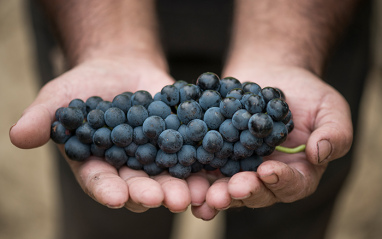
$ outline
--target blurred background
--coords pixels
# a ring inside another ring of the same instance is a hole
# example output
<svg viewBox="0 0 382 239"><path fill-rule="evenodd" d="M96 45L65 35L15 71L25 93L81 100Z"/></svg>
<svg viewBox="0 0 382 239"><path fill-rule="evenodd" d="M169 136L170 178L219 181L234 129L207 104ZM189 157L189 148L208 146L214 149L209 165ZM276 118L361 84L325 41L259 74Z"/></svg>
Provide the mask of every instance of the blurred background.
<svg viewBox="0 0 382 239"><path fill-rule="evenodd" d="M54 145L50 143L38 149L22 150L13 146L9 140L8 133L9 129L18 119L26 107L33 101L38 91L38 86L33 45L29 23L25 13L25 3L21 0L0 0L0 239L54 239L60 224L59 219L59 206L60 196L56 186L56 166L54 157L50 157ZM362 103L361 117L358 138L355 146L357 158L346 186L341 195L328 235L327 239L372 239L382 238L382 191L380 185L382 181L382 123L381 96L382 84L381 80L382 72L382 17L379 16L382 11L382 1L376 1L379 6L375 9L374 20L374 46L373 51L376 64L370 74ZM219 229L224 218L223 213L209 223L193 218L189 210L177 215L178 219L176 229L173 234L173 238L220 238Z"/></svg>

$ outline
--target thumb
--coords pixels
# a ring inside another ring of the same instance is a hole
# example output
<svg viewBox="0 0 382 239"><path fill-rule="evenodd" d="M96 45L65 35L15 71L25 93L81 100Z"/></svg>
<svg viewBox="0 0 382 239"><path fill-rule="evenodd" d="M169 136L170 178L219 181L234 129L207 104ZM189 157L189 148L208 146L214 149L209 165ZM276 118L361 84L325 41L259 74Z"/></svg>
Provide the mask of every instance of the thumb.
<svg viewBox="0 0 382 239"><path fill-rule="evenodd" d="M24 112L19 120L10 129L9 134L11 142L16 146L23 149L28 149L38 147L43 145L49 141L50 137L51 124L53 122L56 109L62 106L66 103L64 95L56 90L53 89L56 87L50 87L48 83L40 92L35 100Z"/></svg>
<svg viewBox="0 0 382 239"><path fill-rule="evenodd" d="M343 156L350 150L353 138L353 129L350 110L349 106L345 99L341 95L337 94L334 97L330 96L324 101L319 110L314 124L314 130L307 141L306 154L309 161L314 164L323 164Z"/></svg>

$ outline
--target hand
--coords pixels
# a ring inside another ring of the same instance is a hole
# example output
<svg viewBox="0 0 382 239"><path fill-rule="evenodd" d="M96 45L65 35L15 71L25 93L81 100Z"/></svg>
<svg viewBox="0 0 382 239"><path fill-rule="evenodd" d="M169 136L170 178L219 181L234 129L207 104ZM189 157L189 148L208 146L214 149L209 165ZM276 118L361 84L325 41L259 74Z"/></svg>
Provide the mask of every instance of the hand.
<svg viewBox="0 0 382 239"><path fill-rule="evenodd" d="M193 207L193 212L196 217L207 219L212 219L218 211L234 207L244 207L255 208L266 207L278 202L293 202L309 196L315 191L324 172L329 162L342 156L349 150L352 142L352 126L349 106L343 97L335 90L313 74L301 68L285 67L264 68L260 70L253 67L245 67L225 72L224 76L233 76L242 81L254 81L263 87L268 86L278 87L285 93L287 102L293 114L295 127L283 145L289 147L295 147L302 144L306 144L306 152L291 155L276 152L269 156L264 158L265 162L259 166L257 172L243 172L236 174L230 178L221 177L212 184L206 195L206 204L202 207Z"/></svg>
<svg viewBox="0 0 382 239"><path fill-rule="evenodd" d="M10 129L10 138L13 144L21 148L31 148L38 147L48 142L50 138L50 129L56 109L62 106L67 106L72 99L79 98L85 100L91 96L97 95L106 100L112 100L114 96L125 91L133 92L143 89L153 94L157 92L165 85L174 83L172 78L163 70L145 60L135 58L130 61L126 59L123 63L113 60L93 60L81 64L55 79L44 86L35 100L25 111L17 123ZM157 207L163 204L170 210L176 212L185 210L190 203L190 193L186 181L170 177L167 173L151 178L142 171L133 170L123 166L119 171L100 158L93 156L83 162L78 162L66 159L82 189L96 201L111 208L125 207L133 212L143 212L153 207ZM59 149L64 152L62 144Z"/></svg>

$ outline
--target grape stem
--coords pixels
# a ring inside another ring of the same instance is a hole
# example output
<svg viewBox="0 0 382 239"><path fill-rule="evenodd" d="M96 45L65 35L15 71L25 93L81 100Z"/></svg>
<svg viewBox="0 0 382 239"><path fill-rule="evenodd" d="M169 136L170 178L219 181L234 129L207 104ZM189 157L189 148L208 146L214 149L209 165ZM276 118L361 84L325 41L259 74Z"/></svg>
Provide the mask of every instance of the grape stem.
<svg viewBox="0 0 382 239"><path fill-rule="evenodd" d="M291 154L302 152L304 152L306 147L306 145L304 144L301 145L294 148L290 148L281 146L276 146L276 148L275 148L277 151L286 153Z"/></svg>

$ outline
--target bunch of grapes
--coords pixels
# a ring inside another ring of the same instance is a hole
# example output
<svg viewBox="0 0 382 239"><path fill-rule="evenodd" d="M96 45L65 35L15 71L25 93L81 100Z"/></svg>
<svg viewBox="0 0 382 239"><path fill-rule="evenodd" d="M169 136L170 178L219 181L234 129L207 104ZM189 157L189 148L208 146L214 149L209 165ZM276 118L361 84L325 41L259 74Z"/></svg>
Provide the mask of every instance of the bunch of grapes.
<svg viewBox="0 0 382 239"><path fill-rule="evenodd" d="M56 143L65 145L65 154L72 160L83 161L92 155L103 158L117 169L124 165L137 170L143 170L150 176L156 175L166 170L173 176L179 178L187 178L191 173L203 170L219 170L224 176L231 176L240 171L255 171L263 161L262 157L272 154L276 147L285 141L288 135L294 128L292 114L281 90L271 87L262 88L254 82L241 83L236 78L228 77L221 79L214 73L207 72L200 75L194 85L179 80L172 85L166 85L153 97L148 91L126 92L117 95L111 102L94 95L85 101L78 99L72 100L68 107L61 107L56 112L56 120L51 127L51 139Z"/></svg>

